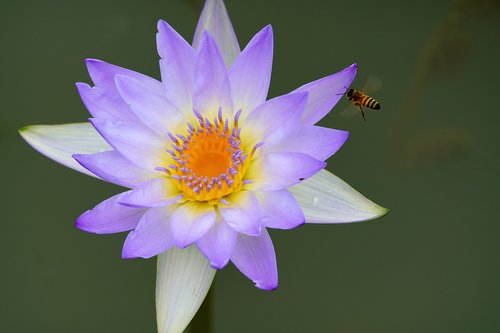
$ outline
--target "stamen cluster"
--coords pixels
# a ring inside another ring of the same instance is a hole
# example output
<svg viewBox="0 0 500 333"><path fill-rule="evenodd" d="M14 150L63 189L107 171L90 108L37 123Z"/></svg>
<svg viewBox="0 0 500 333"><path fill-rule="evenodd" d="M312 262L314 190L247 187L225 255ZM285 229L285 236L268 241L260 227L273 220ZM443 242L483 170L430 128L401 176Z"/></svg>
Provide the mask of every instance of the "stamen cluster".
<svg viewBox="0 0 500 333"><path fill-rule="evenodd" d="M166 151L172 155L174 163L170 164L165 170L183 193L186 199L201 201L225 201L223 197L239 189L248 182L243 181L249 155L243 151L240 136L241 130L238 126L238 120L241 110L234 116L233 124L229 125L228 119L224 119L220 108L212 123L208 118L202 116L198 111L194 110L198 123L196 127L187 122L188 131L186 135L167 133L172 141L172 149Z"/></svg>

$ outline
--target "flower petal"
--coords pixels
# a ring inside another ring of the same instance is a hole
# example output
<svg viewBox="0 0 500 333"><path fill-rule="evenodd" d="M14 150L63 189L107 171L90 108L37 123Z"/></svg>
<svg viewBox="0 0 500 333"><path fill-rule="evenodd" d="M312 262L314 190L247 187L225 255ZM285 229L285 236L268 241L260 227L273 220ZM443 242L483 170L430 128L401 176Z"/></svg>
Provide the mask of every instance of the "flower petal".
<svg viewBox="0 0 500 333"><path fill-rule="evenodd" d="M286 139L281 141L277 146L273 147L273 151L281 151L298 152L310 155L311 156L318 160L323 161L328 158L341 148L349 136L349 132L345 131L321 127L312 125L301 124L295 128Z"/></svg>
<svg viewBox="0 0 500 333"><path fill-rule="evenodd" d="M263 150L270 150L284 139L288 137L292 130L296 127L307 102L307 93L301 93L297 94L291 93L274 98L269 100L252 111L244 121L244 128L249 130L242 132L242 141L249 145L254 145L260 142L264 142Z"/></svg>
<svg viewBox="0 0 500 333"><path fill-rule="evenodd" d="M261 230L260 214L258 200L252 192L248 191L240 191L232 194L226 198L229 203L227 206L221 205L219 206L219 210L224 220L233 230L249 235L255 236L260 234Z"/></svg>
<svg viewBox="0 0 500 333"><path fill-rule="evenodd" d="M269 25L255 35L235 61L231 67L229 74L235 111L241 109L245 112L249 112L259 105L265 102L269 87L271 77L273 54L273 36L272 27Z"/></svg>
<svg viewBox="0 0 500 333"><path fill-rule="evenodd" d="M199 50L203 33L207 31L213 36L224 58L227 67L228 69L240 53L240 47L235 33L232 26L223 1L221 0L207 0L198 22L193 42L193 47Z"/></svg>
<svg viewBox="0 0 500 333"><path fill-rule="evenodd" d="M166 252L158 256L156 287L156 313L158 329L158 333L180 333L184 331L204 300L213 280L216 270L210 267L209 262L194 246L184 249L173 248Z"/></svg>
<svg viewBox="0 0 500 333"><path fill-rule="evenodd" d="M184 121L184 117L181 112L166 98L164 94L158 94L151 90L141 82L127 76L117 75L115 78L117 88L121 96L130 107L135 114L142 122L145 125L151 129L157 134L162 137L167 137L167 133L175 130L180 123Z"/></svg>
<svg viewBox="0 0 500 333"><path fill-rule="evenodd" d="M146 75L140 73L95 59L86 59L86 63L89 74L92 80L96 86L100 86L107 90L112 91L117 93L115 83L115 75L121 75L128 76L140 81L159 94L164 90L162 83L159 81Z"/></svg>
<svg viewBox="0 0 500 333"><path fill-rule="evenodd" d="M173 213L171 219L171 226L176 246L180 248L185 248L198 240L205 235L205 234L213 225L216 219L216 215L214 207L204 202L190 201L178 207Z"/></svg>
<svg viewBox="0 0 500 333"><path fill-rule="evenodd" d="M31 146L44 155L57 162L80 172L96 177L93 173L81 166L72 156L74 153L90 154L110 150L111 148L102 138L90 123L72 123L74 124L51 125L40 125L26 126L19 130L20 134Z"/></svg>
<svg viewBox="0 0 500 333"><path fill-rule="evenodd" d="M127 187L133 187L156 176L155 172L140 168L123 157L115 150L92 154L74 154L72 157L86 169L104 180L115 184Z"/></svg>
<svg viewBox="0 0 500 333"><path fill-rule="evenodd" d="M295 197L302 208L306 219L306 223L342 223L366 221L380 217L388 213L388 209L379 206L363 196L342 180L326 170L322 170L317 174L309 179L289 189Z"/></svg>
<svg viewBox="0 0 500 333"><path fill-rule="evenodd" d="M259 191L255 193L259 201L259 205L261 212L261 222L263 226L272 228L283 229L292 229L305 223L304 215L299 205L293 196L288 190L284 189L285 190L273 191Z"/></svg>
<svg viewBox="0 0 500 333"><path fill-rule="evenodd" d="M172 204L177 201L178 201L180 192L175 184L166 178L161 177L159 178L155 178L145 182L135 187L121 198L120 203L130 207L138 207L149 208L165 206Z"/></svg>
<svg viewBox="0 0 500 333"><path fill-rule="evenodd" d="M139 124L120 122L91 118L89 119L92 124L107 142L123 156L138 166L151 171L164 164L163 162L167 160L168 156L165 150L169 141L162 139L147 128Z"/></svg>
<svg viewBox="0 0 500 333"><path fill-rule="evenodd" d="M167 22L160 20L158 24L157 44L158 52L161 58L160 62L160 66L162 81L166 86L166 95L168 99L182 111L192 112L192 97L194 70L194 66L196 58L196 52L191 45L184 40Z"/></svg>
<svg viewBox="0 0 500 333"><path fill-rule="evenodd" d="M221 217L222 216L218 215L215 223L209 231L200 239L196 243L196 244L205 257L209 258L211 267L218 269L222 269L229 261L235 245L236 243L238 233L228 226Z"/></svg>
<svg viewBox="0 0 500 333"><path fill-rule="evenodd" d="M99 234L105 234L116 233L131 230L136 228L141 218L145 211L145 209L132 208L124 206L118 203L120 199L126 192L114 196L102 202L92 209L85 212L76 220L75 225L78 229L89 232Z"/></svg>
<svg viewBox="0 0 500 333"><path fill-rule="evenodd" d="M232 106L230 86L228 75L221 55L213 38L206 32L202 39L197 60L195 66L194 94L193 101L195 110L211 118L217 114L220 106L225 115L231 115L233 110Z"/></svg>
<svg viewBox="0 0 500 333"><path fill-rule="evenodd" d="M262 156L251 163L249 168L246 173L245 178L253 181L254 183L247 185L249 189L256 190L265 190L270 191L275 190L279 190L298 183L302 180L307 178L313 175L326 166L326 163L315 159L306 154L291 152L273 152Z"/></svg>
<svg viewBox="0 0 500 333"><path fill-rule="evenodd" d="M78 82L76 85L81 98L85 106L91 115L95 118L115 120L116 121L121 120L134 122L139 120L130 109L128 105L123 100L115 89L109 90L99 86L90 87L88 84Z"/></svg>
<svg viewBox="0 0 500 333"><path fill-rule="evenodd" d="M138 257L149 258L161 253L172 247L174 243L169 224L169 220L172 210L171 206L148 209L141 219L135 230L130 232L125 241L121 257L125 259Z"/></svg>
<svg viewBox="0 0 500 333"><path fill-rule="evenodd" d="M268 290L273 290L277 288L278 284L278 276L276 258L274 248L270 237L266 229L263 227L261 234L255 237L239 234L237 242L231 258L231 260L238 269L255 283L257 288Z"/></svg>
<svg viewBox="0 0 500 333"><path fill-rule="evenodd" d="M324 117L334 106L343 95L350 85L356 74L356 63L339 72L329 76L307 84L293 91L294 92L309 92L309 97L308 102L301 119L301 122L307 124L314 124Z"/></svg>

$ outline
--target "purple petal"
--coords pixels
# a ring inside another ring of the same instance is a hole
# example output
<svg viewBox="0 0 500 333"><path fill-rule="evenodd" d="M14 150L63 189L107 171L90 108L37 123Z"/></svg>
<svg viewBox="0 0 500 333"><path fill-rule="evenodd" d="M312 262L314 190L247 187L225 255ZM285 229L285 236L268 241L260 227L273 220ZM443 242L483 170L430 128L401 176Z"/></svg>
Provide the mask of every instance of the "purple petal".
<svg viewBox="0 0 500 333"><path fill-rule="evenodd" d="M160 93L164 90L162 83L159 81L143 74L101 61L94 59L86 59L86 63L89 74L92 80L96 86L100 86L107 90L113 91L117 92L115 84L115 75L121 75L128 76L137 80L143 83L156 92Z"/></svg>
<svg viewBox="0 0 500 333"><path fill-rule="evenodd" d="M163 177L152 179L137 186L133 189L122 196L120 203L127 206L134 207L141 207L148 208L159 207L169 205L179 200L180 193L176 185L170 180Z"/></svg>
<svg viewBox="0 0 500 333"><path fill-rule="evenodd" d="M196 53L190 44L185 41L183 37L178 34L167 22L160 20L158 24L157 44L158 52L161 58L160 65L162 80L167 87L166 91L167 97L173 103L181 110L186 110L191 113L192 107L192 95L194 71L194 66L196 58Z"/></svg>
<svg viewBox="0 0 500 333"><path fill-rule="evenodd" d="M151 129L156 132L159 136L166 137L168 132L176 129L181 122L184 122L184 117L181 112L166 98L164 94L158 94L153 91L146 85L132 78L120 75L116 75L115 79L118 90L121 96L127 103L131 109L142 122Z"/></svg>
<svg viewBox="0 0 500 333"><path fill-rule="evenodd" d="M293 196L288 190L284 189L285 190L273 191L264 191L256 192L256 195L259 201L259 205L261 212L261 222L263 226L272 228L283 229L292 229L305 223L305 217L299 205Z"/></svg>
<svg viewBox="0 0 500 333"><path fill-rule="evenodd" d="M303 180L313 175L325 167L326 163L315 159L306 154L290 152L276 152L263 155L252 163L246 174L245 178L255 182L246 186L251 189L272 191L270 190L279 190L298 183Z"/></svg>
<svg viewBox="0 0 500 333"><path fill-rule="evenodd" d="M273 290L277 288L278 284L278 276L276 258L274 249L270 236L264 227L260 236L253 237L240 234L237 241L235 248L231 257L231 260L238 269L255 283L257 288L268 290Z"/></svg>
<svg viewBox="0 0 500 333"><path fill-rule="evenodd" d="M271 77L273 53L273 36L272 27L269 25L255 35L235 61L230 70L229 75L234 106L235 110L244 110L244 112L249 112L259 105L265 102L269 87Z"/></svg>
<svg viewBox="0 0 500 333"><path fill-rule="evenodd" d="M253 145L259 142L265 142L263 149L268 150L288 136L292 130L296 127L307 102L307 93L292 94L292 93L274 98L266 102L250 113L246 119L244 126L253 129L250 131L242 131L243 142Z"/></svg>
<svg viewBox="0 0 500 333"><path fill-rule="evenodd" d="M236 243L238 233L232 229L224 222L220 216L219 216L212 227L202 238L198 240L196 244L205 257L209 259L211 263L211 267L217 269L222 269L229 261Z"/></svg>
<svg viewBox="0 0 500 333"><path fill-rule="evenodd" d="M91 87L85 83L76 83L77 88L81 98L85 106L91 115L95 118L114 120L116 121L123 120L133 122L137 121L137 118L120 96L115 89L111 90L98 86Z"/></svg>
<svg viewBox="0 0 500 333"><path fill-rule="evenodd" d="M340 149L347 139L350 132L316 126L312 125L301 124L295 128L286 139L281 141L277 146L273 147L273 150L278 151L300 152L311 156L320 161L324 161Z"/></svg>
<svg viewBox="0 0 500 333"><path fill-rule="evenodd" d="M99 234L106 234L122 232L134 229L138 225L139 221L146 210L144 209L132 208L121 205L119 201L126 192L114 196L102 202L92 209L85 212L76 220L75 225L78 228L84 231Z"/></svg>
<svg viewBox="0 0 500 333"><path fill-rule="evenodd" d="M185 248L198 240L206 234L209 229L213 226L216 218L214 206L204 202L198 202L190 201L178 207L171 216L171 226L176 246L180 248Z"/></svg>
<svg viewBox="0 0 500 333"><path fill-rule="evenodd" d="M259 235L261 231L261 227L259 207L257 199L253 193L249 191L242 191L231 194L227 199L229 206L219 206L219 210L225 222L234 230L251 236Z"/></svg>
<svg viewBox="0 0 500 333"><path fill-rule="evenodd" d="M195 89L193 101L194 107L197 111L211 118L216 115L220 106L226 117L232 115L232 105L230 87L228 75L221 55L213 38L206 32L201 42L198 57L195 66L195 81L194 83Z"/></svg>
<svg viewBox="0 0 500 333"><path fill-rule="evenodd" d="M106 120L94 119L88 119L106 141L123 156L138 166L149 170L153 170L157 167L162 166L167 158L167 153L165 150L169 142L162 139L147 128L141 125L131 123L119 122L114 122Z"/></svg>
<svg viewBox="0 0 500 333"><path fill-rule="evenodd" d="M97 176L109 182L126 187L133 187L155 176L155 172L140 168L123 157L116 151L113 150L100 153L90 154L74 154L73 158L85 168Z"/></svg>
<svg viewBox="0 0 500 333"><path fill-rule="evenodd" d="M310 83L303 86L292 92L309 92L309 99L301 119L301 122L307 124L314 124L324 117L335 105L349 87L356 74L356 63L337 73Z"/></svg>
<svg viewBox="0 0 500 333"><path fill-rule="evenodd" d="M240 52L240 47L226 10L223 0L207 0L198 22L194 38L193 45L194 49L199 49L203 35L205 31L209 32L214 38L224 58L227 68L229 68Z"/></svg>
<svg viewBox="0 0 500 333"><path fill-rule="evenodd" d="M125 241L122 253L122 258L134 258L136 257L149 258L159 254L171 248L174 244L169 225L169 217L171 213L171 208L169 207L151 208L144 214L135 230L129 233Z"/></svg>

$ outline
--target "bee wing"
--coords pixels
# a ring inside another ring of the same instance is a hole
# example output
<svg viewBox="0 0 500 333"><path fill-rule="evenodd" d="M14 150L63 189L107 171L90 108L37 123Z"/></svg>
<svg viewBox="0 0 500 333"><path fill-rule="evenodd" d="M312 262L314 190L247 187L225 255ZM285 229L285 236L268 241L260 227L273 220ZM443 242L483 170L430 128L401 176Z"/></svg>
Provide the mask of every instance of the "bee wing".
<svg viewBox="0 0 500 333"><path fill-rule="evenodd" d="M382 89L382 81L377 77L373 75L369 75L366 79L364 85L362 89L362 91L368 94L370 94L378 91Z"/></svg>
<svg viewBox="0 0 500 333"><path fill-rule="evenodd" d="M339 115L343 117L350 117L360 113L359 108L352 103L353 102L348 102L349 104L344 108L339 111L338 114Z"/></svg>

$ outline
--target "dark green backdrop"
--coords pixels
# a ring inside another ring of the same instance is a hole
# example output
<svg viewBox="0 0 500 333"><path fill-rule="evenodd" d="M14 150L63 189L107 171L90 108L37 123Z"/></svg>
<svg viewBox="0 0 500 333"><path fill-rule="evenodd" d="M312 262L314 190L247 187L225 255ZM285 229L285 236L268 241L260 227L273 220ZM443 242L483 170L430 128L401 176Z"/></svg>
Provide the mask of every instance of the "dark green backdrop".
<svg viewBox="0 0 500 333"><path fill-rule="evenodd" d="M344 100L321 123L352 132L346 146L329 160L328 168L372 200L391 209L391 214L377 221L344 225L307 225L293 231L272 231L279 263L280 285L275 293L258 290L232 266L216 274L214 308L214 332L500 332L500 284L498 200L499 181L498 134L498 98L500 6L497 1L332 1L226 0L226 4L242 46L262 27L271 22L275 33L275 60L270 96L276 96L356 62L360 71L353 87L361 87L367 76L374 75L383 82L383 90L373 94L382 104L381 112L368 112L366 124L359 115L343 116L338 112L347 105ZM0 8L1 63L0 144L1 159L0 332L86 333L91 332L155 332L154 293L155 260L121 260L120 255L125 234L101 236L84 233L74 228L73 221L81 213L121 189L62 167L35 152L18 136L17 129L28 124L49 124L85 121L88 115L76 92L74 81L89 81L83 62L85 57L96 57L159 78L155 39L157 18L164 18L190 41L201 7L201 0L121 1L86 0L48 1L3 1Z"/></svg>

